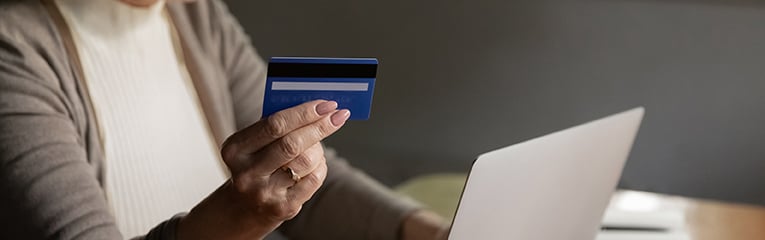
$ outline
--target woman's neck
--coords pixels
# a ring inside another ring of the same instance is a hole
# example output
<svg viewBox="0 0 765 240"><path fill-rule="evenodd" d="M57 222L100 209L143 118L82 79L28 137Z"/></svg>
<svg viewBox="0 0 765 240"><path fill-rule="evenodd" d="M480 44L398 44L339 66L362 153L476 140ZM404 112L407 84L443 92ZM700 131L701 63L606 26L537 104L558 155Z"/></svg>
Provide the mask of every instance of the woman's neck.
<svg viewBox="0 0 765 240"><path fill-rule="evenodd" d="M137 7L142 7L147 8L159 2L159 0L118 0L129 5Z"/></svg>

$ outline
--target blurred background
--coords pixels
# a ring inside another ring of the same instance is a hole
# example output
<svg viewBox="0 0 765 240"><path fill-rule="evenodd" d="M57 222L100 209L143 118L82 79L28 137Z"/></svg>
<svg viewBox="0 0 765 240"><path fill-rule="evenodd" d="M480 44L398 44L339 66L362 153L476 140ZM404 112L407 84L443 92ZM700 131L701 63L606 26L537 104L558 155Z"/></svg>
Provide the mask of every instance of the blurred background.
<svg viewBox="0 0 765 240"><path fill-rule="evenodd" d="M765 24L765 2L750 0L475 0L468 1L352 0L316 1L312 0L289 0L285 1L228 1L230 9L239 19L264 58L277 56L377 57L381 61L370 122L352 122L326 142L353 163L390 186L418 175L439 172L467 172L477 154L539 136L637 106L646 106L647 115L620 184L622 188L765 205Z"/></svg>

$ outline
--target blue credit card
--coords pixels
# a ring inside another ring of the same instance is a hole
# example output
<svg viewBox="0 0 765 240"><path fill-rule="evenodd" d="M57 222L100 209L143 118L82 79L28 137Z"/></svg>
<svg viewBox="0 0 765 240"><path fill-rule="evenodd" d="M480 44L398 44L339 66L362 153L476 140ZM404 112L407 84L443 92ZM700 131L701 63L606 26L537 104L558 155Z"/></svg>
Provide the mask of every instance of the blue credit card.
<svg viewBox="0 0 765 240"><path fill-rule="evenodd" d="M263 118L267 117L276 112L310 101L320 99L337 101L339 109L349 109L351 113L350 120L367 120L370 116L373 93L376 78L378 63L377 59L371 58L317 58L295 57L275 57L270 60L268 67L263 113Z"/></svg>

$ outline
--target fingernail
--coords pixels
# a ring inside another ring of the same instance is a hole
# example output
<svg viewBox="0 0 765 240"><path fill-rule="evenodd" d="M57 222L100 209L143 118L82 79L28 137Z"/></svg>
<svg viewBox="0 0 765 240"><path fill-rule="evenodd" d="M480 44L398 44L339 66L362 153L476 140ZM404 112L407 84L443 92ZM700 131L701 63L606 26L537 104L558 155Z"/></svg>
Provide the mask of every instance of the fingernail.
<svg viewBox="0 0 765 240"><path fill-rule="evenodd" d="M324 115L329 113L335 110L338 106L337 102L333 101L326 101L328 102L324 102L316 106L316 112L320 115Z"/></svg>
<svg viewBox="0 0 765 240"><path fill-rule="evenodd" d="M331 117L331 121L334 126L339 126L343 124L350 116L350 111L346 109L344 109L334 113Z"/></svg>

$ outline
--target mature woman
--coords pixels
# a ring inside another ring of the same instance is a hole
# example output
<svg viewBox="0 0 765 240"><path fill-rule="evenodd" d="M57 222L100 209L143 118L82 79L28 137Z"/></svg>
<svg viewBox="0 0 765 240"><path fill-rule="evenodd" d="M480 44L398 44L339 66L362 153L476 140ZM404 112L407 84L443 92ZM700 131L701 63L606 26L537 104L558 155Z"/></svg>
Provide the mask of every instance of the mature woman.
<svg viewBox="0 0 765 240"><path fill-rule="evenodd" d="M440 219L392 193L323 148L320 141L343 126L350 113L331 101L312 101L259 120L266 69L241 28L219 0L166 3L162 0L0 0L0 222L0 239L115 239L136 237L150 239L260 239L277 230L291 239L432 239L443 237L444 227Z"/></svg>

